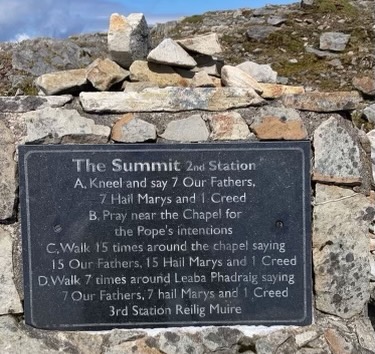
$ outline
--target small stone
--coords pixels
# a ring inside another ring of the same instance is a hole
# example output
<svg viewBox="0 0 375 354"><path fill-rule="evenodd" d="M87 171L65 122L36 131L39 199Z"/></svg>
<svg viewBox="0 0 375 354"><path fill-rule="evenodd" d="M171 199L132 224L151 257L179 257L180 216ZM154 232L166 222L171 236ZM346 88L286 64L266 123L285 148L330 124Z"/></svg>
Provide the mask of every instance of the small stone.
<svg viewBox="0 0 375 354"><path fill-rule="evenodd" d="M263 64L263 65L258 64L254 62L248 61L246 61L236 66L238 68L242 70L250 75L259 83L276 83L277 81L277 72L273 70L272 69L270 65Z"/></svg>
<svg viewBox="0 0 375 354"><path fill-rule="evenodd" d="M355 77L353 80L353 86L361 92L366 95L373 97L375 96L375 79L368 77Z"/></svg>
<svg viewBox="0 0 375 354"><path fill-rule="evenodd" d="M0 316L12 313L14 314L23 312L23 308L12 277L13 272L12 261L12 239L9 233L5 230L3 225L0 225L0 274L1 283L0 292Z"/></svg>
<svg viewBox="0 0 375 354"><path fill-rule="evenodd" d="M23 116L26 122L27 132L26 142L42 142L48 144L71 143L107 143L110 133L110 128L105 126L98 125L91 119L84 118L75 110L71 110L60 108L46 108L41 110L25 113Z"/></svg>
<svg viewBox="0 0 375 354"><path fill-rule="evenodd" d="M264 104L264 100L251 89L227 87L219 88L191 88L167 87L162 89L156 88L152 88L146 89L138 93L130 92L84 92L80 94L80 101L83 108L86 112L94 112L101 113L105 112L116 113L147 112L174 112L194 110L217 111L224 111L233 108L237 108L261 105Z"/></svg>
<svg viewBox="0 0 375 354"><path fill-rule="evenodd" d="M207 128L205 123L200 115L193 115L188 118L175 121L171 121L167 126L164 132L161 136L163 139L175 141L188 142L192 142L207 141L209 136L209 132Z"/></svg>
<svg viewBox="0 0 375 354"><path fill-rule="evenodd" d="M323 33L320 37L320 49L323 50L330 50L336 52L340 52L344 51L349 41L350 37L350 35L339 32L325 32L327 33Z"/></svg>
<svg viewBox="0 0 375 354"><path fill-rule="evenodd" d="M256 115L253 122L250 126L259 140L299 140L306 139L308 135L303 122L298 112L294 109L268 106L266 106L260 110L258 115Z"/></svg>
<svg viewBox="0 0 375 354"><path fill-rule="evenodd" d="M346 340L346 338L340 334L337 330L331 328L324 330L324 335L326 339L333 354L350 354L354 353L354 348L352 344L351 345L350 340Z"/></svg>
<svg viewBox="0 0 375 354"><path fill-rule="evenodd" d="M342 60L336 59L334 59L330 61L329 60L328 65L329 65L336 68L337 69L342 70L340 69L344 69L344 67L341 61Z"/></svg>
<svg viewBox="0 0 375 354"><path fill-rule="evenodd" d="M316 0L301 0L301 6L304 7L310 7L314 5L315 1Z"/></svg>
<svg viewBox="0 0 375 354"><path fill-rule="evenodd" d="M372 104L364 109L363 114L364 112L364 115L368 121L375 124L375 104Z"/></svg>
<svg viewBox="0 0 375 354"><path fill-rule="evenodd" d="M177 40L177 43L182 46L186 50L210 56L218 56L222 55L222 49L218 39L218 35L215 33L205 35L201 35L185 39Z"/></svg>
<svg viewBox="0 0 375 354"><path fill-rule="evenodd" d="M194 76L191 82L191 86L194 87L215 87L215 85L213 81L207 73L203 71L199 72L197 72Z"/></svg>
<svg viewBox="0 0 375 354"><path fill-rule="evenodd" d="M305 91L304 87L300 86L290 86L288 85L274 84L261 83L259 84L262 90L261 96L266 99L274 99L279 98L285 95L290 95L301 94L305 93Z"/></svg>
<svg viewBox="0 0 375 354"><path fill-rule="evenodd" d="M306 346L306 344L319 337L320 335L317 331L313 330L309 330L298 334L296 334L295 339L296 343L299 348L302 347Z"/></svg>
<svg viewBox="0 0 375 354"><path fill-rule="evenodd" d="M125 69L129 68L133 61L145 59L149 51L150 46L149 39L149 31L147 23L143 14L139 13L131 14L127 17L115 13L110 16L110 22L108 34L108 47L109 53L112 59Z"/></svg>
<svg viewBox="0 0 375 354"><path fill-rule="evenodd" d="M298 62L298 60L294 58L291 59L287 61L292 64L297 64Z"/></svg>
<svg viewBox="0 0 375 354"><path fill-rule="evenodd" d="M170 38L166 38L154 49L150 52L147 58L148 61L156 63L187 68L192 68L196 66L197 62L180 46L176 42Z"/></svg>
<svg viewBox="0 0 375 354"><path fill-rule="evenodd" d="M219 114L211 115L208 119L212 133L211 134L211 140L245 140L251 138L251 133L246 123L240 114L236 112L225 112Z"/></svg>
<svg viewBox="0 0 375 354"><path fill-rule="evenodd" d="M222 69L221 75L221 79L224 86L230 87L234 87L251 88L255 90L255 92L260 93L262 92L261 86L259 84L251 75L238 68L229 65L225 65Z"/></svg>
<svg viewBox="0 0 375 354"><path fill-rule="evenodd" d="M249 39L252 39L258 41L262 41L266 39L273 33L279 30L279 28L278 27L263 25L255 25L251 27L247 30L246 34Z"/></svg>
<svg viewBox="0 0 375 354"><path fill-rule="evenodd" d="M154 63L150 63L145 61L140 61L136 60L130 67L130 77L132 81L141 81L150 82L161 88L171 86L181 86L185 87L190 85L191 80L187 78L184 78L173 69L169 66Z"/></svg>
<svg viewBox="0 0 375 354"><path fill-rule="evenodd" d="M87 78L91 83L94 87L100 91L105 91L110 89L113 85L122 81L129 76L129 72L121 67L113 61L107 58L103 60L99 58L94 61L87 69Z"/></svg>
<svg viewBox="0 0 375 354"><path fill-rule="evenodd" d="M370 297L370 291L369 280L370 276L368 228L370 220L375 214L374 206L367 197L348 188L343 188L331 185L318 184L316 186L316 194L314 210L313 251L315 282L315 300L317 309L324 312L348 319L361 314Z"/></svg>
<svg viewBox="0 0 375 354"><path fill-rule="evenodd" d="M147 122L143 120L135 118L133 114L126 114L121 119L117 121L112 129L111 139L117 142L135 143L139 142L143 142L151 140L155 141L157 136L156 129L154 125Z"/></svg>
<svg viewBox="0 0 375 354"><path fill-rule="evenodd" d="M357 91L352 91L348 92L344 91L339 92L312 92L296 95L284 95L282 99L284 106L302 110L318 112L325 112L348 111L357 109L362 99Z"/></svg>
<svg viewBox="0 0 375 354"><path fill-rule="evenodd" d="M14 144L14 137L11 131L10 131L0 119L0 220L4 220L12 218L18 184L17 183L16 170L17 166L14 160L14 155L15 151Z"/></svg>
<svg viewBox="0 0 375 354"><path fill-rule="evenodd" d="M314 143L315 155L313 179L318 181L352 185L355 184L360 184L362 180L361 171L363 169L360 151L358 144L352 137L343 125L335 118L333 117L324 122L315 130L314 137Z"/></svg>
<svg viewBox="0 0 375 354"><path fill-rule="evenodd" d="M74 70L69 70L50 73L42 75L37 78L35 82L36 86L41 90L47 95L51 95L67 93L76 93L84 89L85 85L88 83L86 69L72 69Z"/></svg>

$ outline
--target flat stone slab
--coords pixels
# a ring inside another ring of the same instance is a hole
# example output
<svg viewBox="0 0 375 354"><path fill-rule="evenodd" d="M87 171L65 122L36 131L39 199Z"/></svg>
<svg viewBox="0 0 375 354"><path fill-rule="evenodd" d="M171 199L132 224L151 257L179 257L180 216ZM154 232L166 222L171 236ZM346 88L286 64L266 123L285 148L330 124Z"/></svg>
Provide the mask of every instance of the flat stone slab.
<svg viewBox="0 0 375 354"><path fill-rule="evenodd" d="M265 101L251 89L237 88L189 88L167 87L163 89L148 88L140 92L84 92L80 94L80 101L85 112L103 112L120 113L143 112L158 112L162 111L175 112L190 110L223 111L228 109L261 105Z"/></svg>
<svg viewBox="0 0 375 354"><path fill-rule="evenodd" d="M249 74L255 79L259 82L268 83L276 83L277 81L277 72L272 69L270 65L264 64L258 64L254 62L250 61L246 61L236 66L238 68Z"/></svg>
<svg viewBox="0 0 375 354"><path fill-rule="evenodd" d="M63 93L73 93L78 91L82 89L88 82L86 69L72 69L74 70L69 70L50 73L42 75L37 78L35 82L36 86L41 90L47 95L53 95Z"/></svg>
<svg viewBox="0 0 375 354"><path fill-rule="evenodd" d="M362 180L361 171L363 169L359 146L343 125L342 126L336 118L332 117L324 122L315 130L314 137L315 160L314 165L313 179L318 181L352 185L355 184L360 184Z"/></svg>
<svg viewBox="0 0 375 354"><path fill-rule="evenodd" d="M329 112L342 111L355 110L359 105L362 100L360 94L356 91L343 91L339 92L314 92L297 95L285 95L282 100L284 105L288 107L307 111L322 112Z"/></svg>
<svg viewBox="0 0 375 354"><path fill-rule="evenodd" d="M240 69L240 68L228 65L224 65L221 71L221 78L223 86L232 87L236 87L249 88L253 89L258 93L262 93L261 87L255 78L248 73Z"/></svg>
<svg viewBox="0 0 375 354"><path fill-rule="evenodd" d="M26 142L40 142L52 144L65 143L107 143L110 133L110 128L105 126L98 125L91 119L84 118L75 110L71 110L59 108L46 108L46 109L25 113L23 116L26 122L27 132Z"/></svg>

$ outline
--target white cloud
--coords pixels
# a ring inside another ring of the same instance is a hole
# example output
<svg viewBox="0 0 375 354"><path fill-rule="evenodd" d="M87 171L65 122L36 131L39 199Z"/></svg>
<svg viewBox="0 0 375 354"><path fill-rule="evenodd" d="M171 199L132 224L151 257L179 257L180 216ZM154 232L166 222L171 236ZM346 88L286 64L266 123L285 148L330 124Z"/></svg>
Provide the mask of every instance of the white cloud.
<svg viewBox="0 0 375 354"><path fill-rule="evenodd" d="M91 30L103 29L108 27L108 19L111 13L115 12L126 13L125 7L120 4L110 0L66 0L62 1L50 0L0 0L0 41L6 41L17 38L17 35L22 34L29 37L46 36L61 37L65 37L72 34L76 34Z"/></svg>

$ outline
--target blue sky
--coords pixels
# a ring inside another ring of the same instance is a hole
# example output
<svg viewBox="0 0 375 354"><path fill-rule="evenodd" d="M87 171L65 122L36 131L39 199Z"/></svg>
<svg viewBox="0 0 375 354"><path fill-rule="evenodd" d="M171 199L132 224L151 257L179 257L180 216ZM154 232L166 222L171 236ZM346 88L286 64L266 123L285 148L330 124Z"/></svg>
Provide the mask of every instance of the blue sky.
<svg viewBox="0 0 375 354"><path fill-rule="evenodd" d="M145 14L148 23L163 22L194 14L200 14L207 11L243 8L254 8L261 7L267 4L283 4L295 2L290 0L255 0L251 1L239 0L224 1L220 0L191 1L183 0L168 1L164 0L140 0L136 1L122 0L0 0L0 41L20 40L25 38L45 36L63 38L73 34L89 32L105 31L108 27L108 20L111 13L116 12L126 15L135 12L141 12Z"/></svg>

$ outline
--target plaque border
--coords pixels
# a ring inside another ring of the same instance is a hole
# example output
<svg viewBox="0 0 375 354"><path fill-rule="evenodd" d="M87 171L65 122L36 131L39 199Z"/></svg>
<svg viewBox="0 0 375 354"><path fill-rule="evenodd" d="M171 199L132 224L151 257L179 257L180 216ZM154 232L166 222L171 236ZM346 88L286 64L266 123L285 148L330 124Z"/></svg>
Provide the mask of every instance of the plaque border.
<svg viewBox="0 0 375 354"><path fill-rule="evenodd" d="M310 202L311 194L311 186L310 181L311 177L310 168L306 169L310 162L310 153L311 145L310 141L256 141L252 142L209 143L195 144L133 144L123 145L120 150L117 145L100 145L24 145L19 146L19 157L20 171L19 178L25 182L25 188L20 182L20 196L24 194L25 198L21 198L22 243L24 270L24 293L25 307L29 308L25 312L26 323L30 323L33 327L56 330L61 329L66 330L95 329L93 330L119 328L149 328L197 326L208 326L219 325L223 326L240 325L307 325L312 323L312 270L310 266L312 258L308 242L311 246L311 220L307 219L311 212ZM301 152L302 171L301 176L303 239L303 259L304 263L303 270L304 281L303 288L303 309L304 314L301 318L290 320L260 320L210 321L205 320L201 321L135 322L91 323L67 324L57 324L46 326L40 326L34 321L33 296L33 286L31 238L30 221L28 158L34 153L93 153L97 152L102 153L111 152L115 153L136 152L161 152L170 151L183 153L188 152L231 151L270 151L274 150L281 151L297 151ZM303 145L300 147L290 147L284 146L290 144ZM277 147L267 147L267 145L280 145ZM31 147L35 150L23 152ZM26 234L27 244L24 244ZM26 222L24 219L26 214Z"/></svg>

